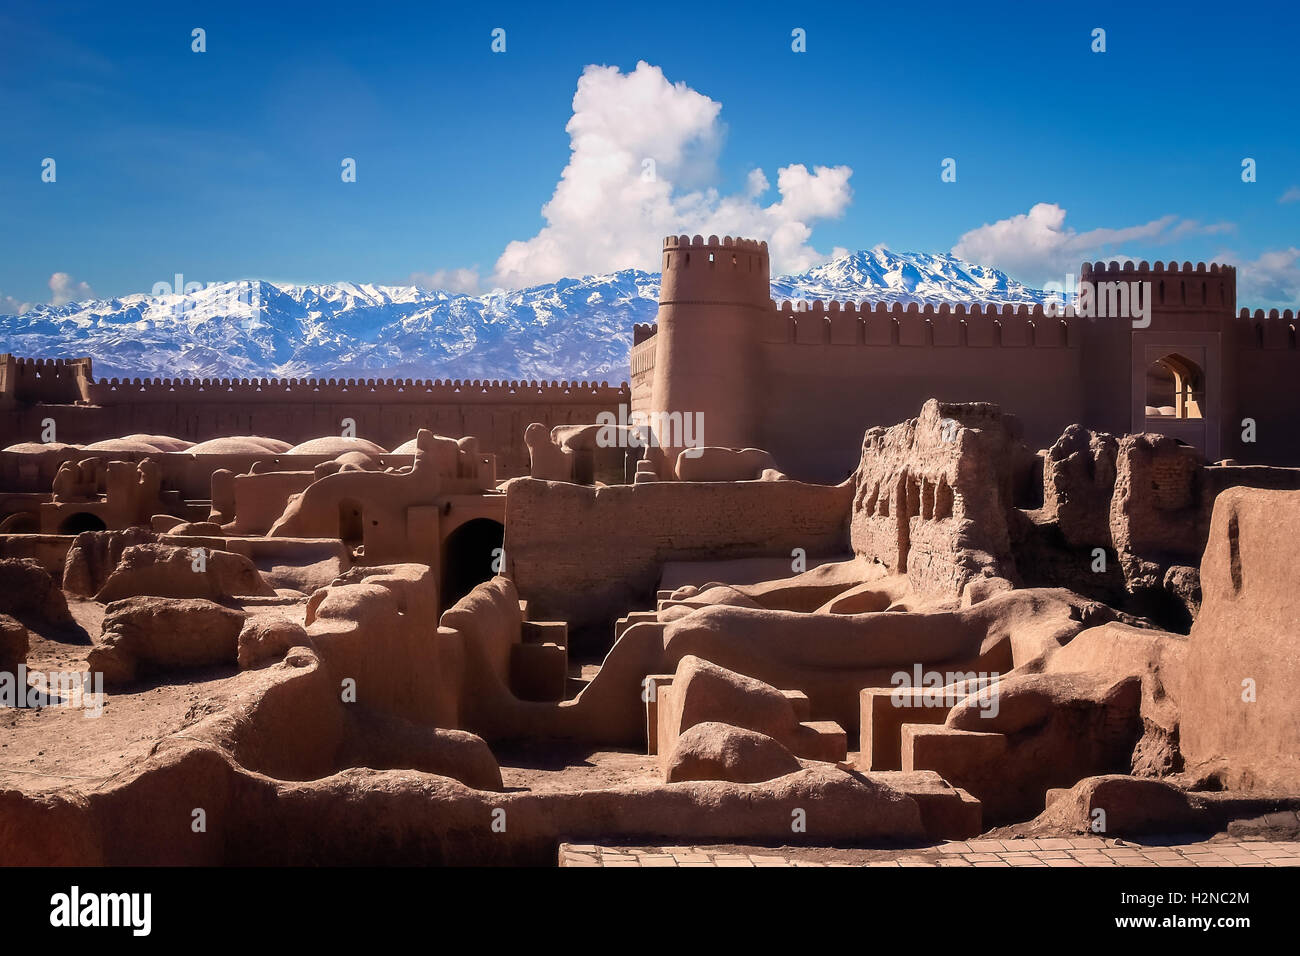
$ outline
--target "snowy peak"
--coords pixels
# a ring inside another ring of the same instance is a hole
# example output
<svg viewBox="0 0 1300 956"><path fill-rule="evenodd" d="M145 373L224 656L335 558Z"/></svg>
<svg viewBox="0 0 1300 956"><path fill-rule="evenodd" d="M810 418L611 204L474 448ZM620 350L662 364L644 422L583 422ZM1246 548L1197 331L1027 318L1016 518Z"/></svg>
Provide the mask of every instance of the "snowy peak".
<svg viewBox="0 0 1300 956"><path fill-rule="evenodd" d="M20 316L0 316L0 352L51 358L92 357L97 377L380 377L625 380L634 324L652 322L656 313L660 276L629 269L517 290L497 290L478 296L414 287L345 282L321 285L283 285L262 280L218 283L192 292L157 296L143 294L55 306L44 305ZM801 274L774 277L771 286L775 301L824 300L932 304L1028 304L1046 301L1047 293L1027 288L1002 273L943 254L897 253L879 248L838 257Z"/></svg>
<svg viewBox="0 0 1300 956"><path fill-rule="evenodd" d="M859 300L926 304L987 303L1035 303L1044 301L1046 293L1030 289L996 270L970 263L946 254L897 253L883 249L857 252L834 259L801 275L777 277L772 282L774 299L818 298L844 301Z"/></svg>

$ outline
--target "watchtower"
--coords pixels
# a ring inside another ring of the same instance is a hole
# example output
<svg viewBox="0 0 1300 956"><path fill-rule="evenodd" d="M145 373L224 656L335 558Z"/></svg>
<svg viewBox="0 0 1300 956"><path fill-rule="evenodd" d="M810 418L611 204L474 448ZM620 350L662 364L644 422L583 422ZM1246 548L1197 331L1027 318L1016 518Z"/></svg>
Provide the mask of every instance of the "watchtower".
<svg viewBox="0 0 1300 956"><path fill-rule="evenodd" d="M651 411L663 415L698 415L704 444L741 448L758 444L761 424L758 411L762 369L759 347L766 315L771 311L769 255L766 242L738 238L710 236L707 241L699 235L668 237L663 242L662 279L657 319L656 352ZM682 445L679 437L655 428L670 467Z"/></svg>

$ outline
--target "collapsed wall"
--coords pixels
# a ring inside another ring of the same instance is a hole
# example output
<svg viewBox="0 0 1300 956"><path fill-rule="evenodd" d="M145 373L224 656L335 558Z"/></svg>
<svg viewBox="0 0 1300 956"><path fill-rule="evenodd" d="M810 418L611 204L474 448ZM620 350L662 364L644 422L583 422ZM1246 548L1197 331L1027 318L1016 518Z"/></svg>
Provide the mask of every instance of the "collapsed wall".
<svg viewBox="0 0 1300 956"><path fill-rule="evenodd" d="M1043 455L1043 506L1023 511L1012 526L1012 545L1026 584L1034 586L1064 586L1186 634L1202 603L1198 567L1209 537L1212 511L1219 494L1232 487L1291 490L1300 488L1300 469L1226 463L1206 464L1198 450L1169 436L1151 433L1116 436L1071 425Z"/></svg>
<svg viewBox="0 0 1300 956"><path fill-rule="evenodd" d="M948 404L930 399L917 417L889 428L871 428L863 438L860 463L855 478L851 539L855 554L884 564L889 570L906 574L915 591L956 598L975 577L1018 579L1007 525L1018 474L1027 471L1032 457L1018 440L1015 420L990 403Z"/></svg>

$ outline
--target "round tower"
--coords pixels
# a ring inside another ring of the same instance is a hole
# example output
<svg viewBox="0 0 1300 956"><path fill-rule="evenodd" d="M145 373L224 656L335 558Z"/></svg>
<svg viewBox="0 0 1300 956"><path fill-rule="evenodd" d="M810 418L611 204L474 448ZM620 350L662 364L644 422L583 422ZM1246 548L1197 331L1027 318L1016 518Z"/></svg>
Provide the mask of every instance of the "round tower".
<svg viewBox="0 0 1300 956"><path fill-rule="evenodd" d="M664 239L651 412L658 413L653 422L668 468L675 464L678 451L689 444L740 448L760 445L759 397L761 393L760 343L766 314L771 310L769 256L766 242L728 237L675 236ZM682 423L673 434L666 423Z"/></svg>

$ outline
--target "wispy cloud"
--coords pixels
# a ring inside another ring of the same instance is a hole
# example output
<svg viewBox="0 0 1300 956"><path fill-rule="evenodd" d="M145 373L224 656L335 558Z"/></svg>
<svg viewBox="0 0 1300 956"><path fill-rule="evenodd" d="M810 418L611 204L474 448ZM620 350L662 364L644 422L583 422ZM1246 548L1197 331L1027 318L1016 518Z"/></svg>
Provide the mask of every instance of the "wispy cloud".
<svg viewBox="0 0 1300 956"><path fill-rule="evenodd" d="M481 283L480 276L477 269L471 268L437 270L431 273L423 272L412 273L407 279L411 284L433 290L441 290L472 295L479 292Z"/></svg>
<svg viewBox="0 0 1300 956"><path fill-rule="evenodd" d="M1082 261L1090 259L1126 258L1120 248L1123 244L1137 242L1149 245L1162 244L1192 236L1228 233L1236 230L1232 223L1202 224L1196 221L1168 215L1140 224L1115 228L1105 227L1080 232L1066 225L1066 209L1051 203L1037 203L1026 213L981 226L962 235L953 249L953 254L978 264L994 267L1035 285L1075 272Z"/></svg>
<svg viewBox="0 0 1300 956"><path fill-rule="evenodd" d="M20 315L29 311L34 307L32 303L27 302L23 302L11 296L0 293L0 314L7 315Z"/></svg>
<svg viewBox="0 0 1300 956"><path fill-rule="evenodd" d="M1215 256L1215 260L1231 263L1238 267L1238 302L1240 307L1252 309L1293 308L1300 307L1300 249L1294 246L1285 249L1268 251L1253 259L1244 258L1230 250L1222 250Z"/></svg>

